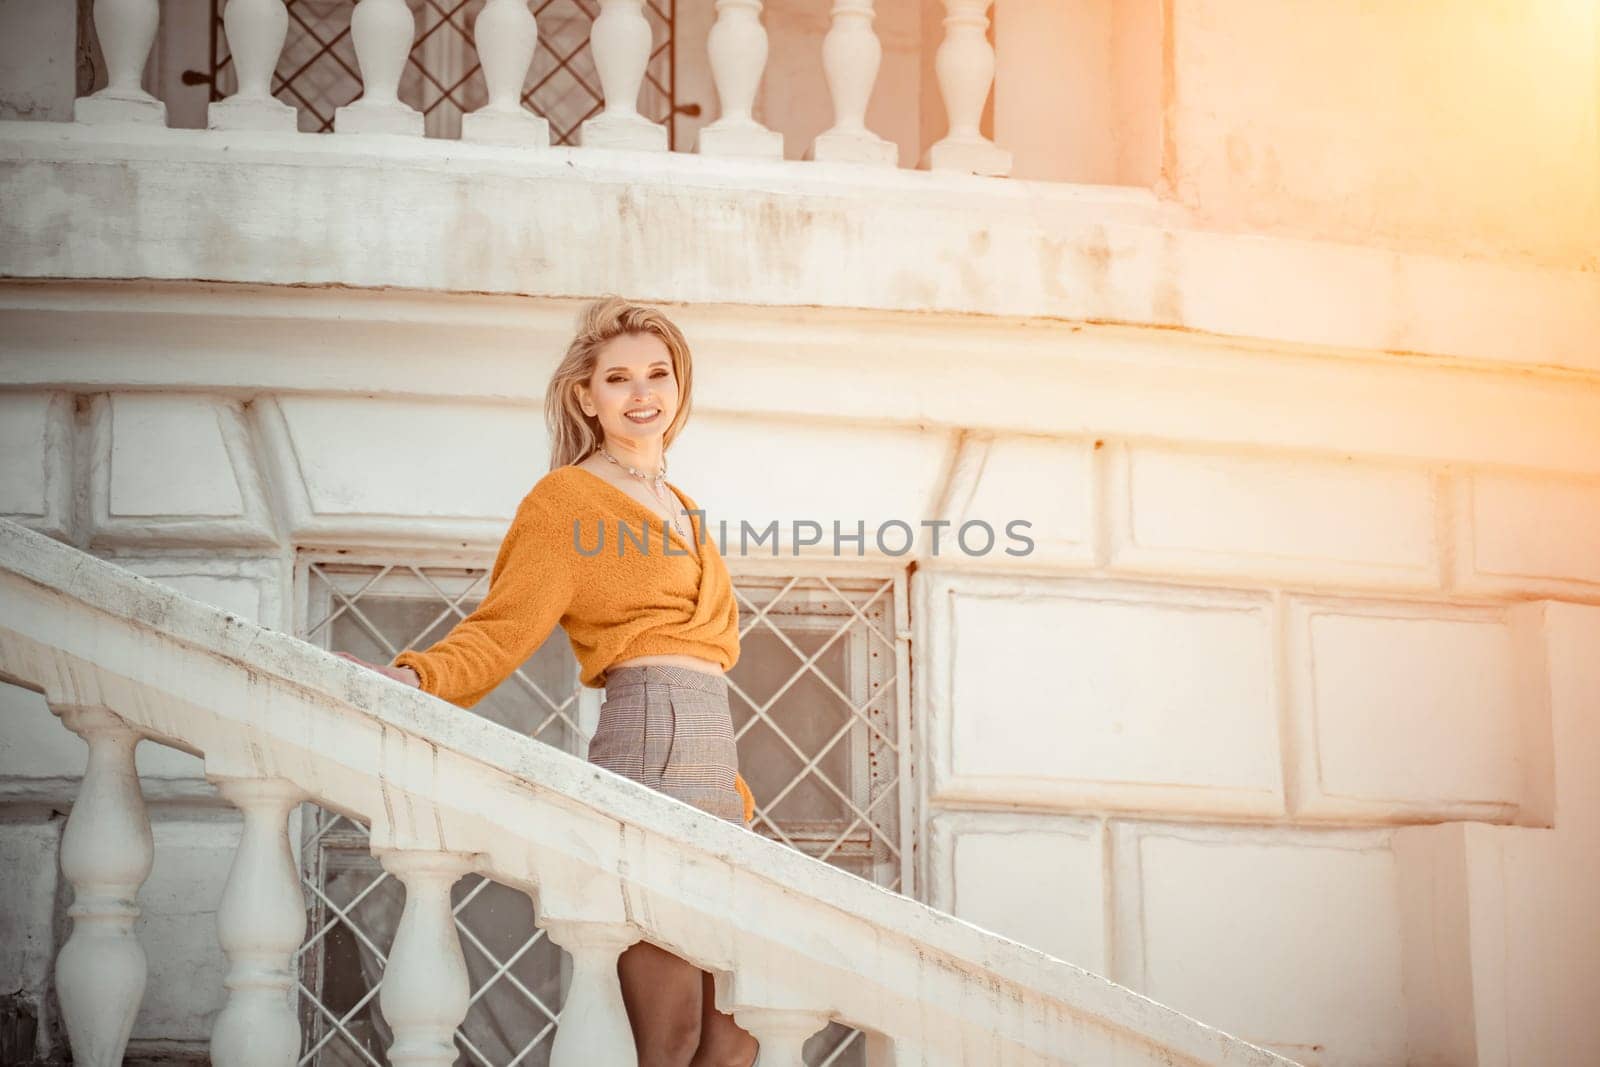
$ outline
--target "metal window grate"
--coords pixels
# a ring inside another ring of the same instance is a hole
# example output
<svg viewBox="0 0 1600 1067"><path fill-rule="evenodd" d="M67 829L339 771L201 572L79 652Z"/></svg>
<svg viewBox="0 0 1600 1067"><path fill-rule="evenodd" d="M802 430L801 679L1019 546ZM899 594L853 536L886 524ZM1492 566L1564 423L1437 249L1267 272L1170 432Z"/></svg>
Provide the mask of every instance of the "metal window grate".
<svg viewBox="0 0 1600 1067"><path fill-rule="evenodd" d="M741 662L729 676L741 764L757 798L757 826L780 841L898 891L909 882L909 859L901 845L899 796L902 755L900 644L895 619L904 618L903 587L899 578L836 579L798 576L785 578L746 578L735 584L741 611Z"/></svg>
<svg viewBox="0 0 1600 1067"><path fill-rule="evenodd" d="M912 885L905 835L909 797L903 778L909 712L905 574L897 572L879 577L734 576L741 617L741 658L729 675L731 708L739 741L741 768L757 797L756 831L892 889ZM370 854L366 827L344 815L307 804L302 812L303 876L312 913L311 936L299 952L301 1017L306 1039L301 1063L383 1065L391 1037L376 1000L385 956L403 904L403 888ZM453 899L472 989L472 1006L455 1039L467 1065L546 1064L569 974L570 960L537 928L527 895L473 875L454 886ZM473 610L488 585L486 568L304 555L297 562L297 631L309 641L383 663L404 647L428 647ZM472 709L520 732L582 756L587 748L575 663L563 632L557 629L538 652ZM808 1042L806 1060L815 1067L849 1067L865 1063L861 1032L835 1022Z"/></svg>
<svg viewBox="0 0 1600 1067"><path fill-rule="evenodd" d="M399 88L400 99L422 111L427 135L446 138L459 136L461 115L485 104L487 93L470 30L485 0L408 0L416 18L416 35ZM361 96L361 81L349 25L354 0L285 0L290 27L273 81L273 95L298 109L301 131L332 132L335 110ZM538 45L522 94L524 104L550 122L552 144L575 144L578 127L603 107L601 86L589 46L590 29L599 12L597 0L538 0L531 8L539 23ZM671 142L675 99L674 26L676 0L646 0L643 9L652 31L652 50L639 102L640 114L667 125ZM224 0L211 0L210 70L198 77L210 83L212 101L233 93L236 84L221 17Z"/></svg>

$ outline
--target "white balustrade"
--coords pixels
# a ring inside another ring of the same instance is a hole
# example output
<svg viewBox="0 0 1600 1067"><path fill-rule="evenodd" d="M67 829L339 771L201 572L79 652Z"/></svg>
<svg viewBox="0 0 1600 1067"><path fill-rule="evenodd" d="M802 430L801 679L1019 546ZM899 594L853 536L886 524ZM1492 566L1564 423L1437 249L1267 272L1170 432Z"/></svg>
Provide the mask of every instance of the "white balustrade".
<svg viewBox="0 0 1600 1067"><path fill-rule="evenodd" d="M452 1037L465 1016L471 1003L469 978L453 916L449 889L474 866L472 855L424 850L384 851L379 862L405 885L406 896L396 935L386 963L379 993L380 1007L394 1034L388 1053L389 1062L397 1067L452 1067L458 1056Z"/></svg>
<svg viewBox="0 0 1600 1067"><path fill-rule="evenodd" d="M363 86L363 96L335 111L334 128L337 133L388 133L419 136L423 134L424 118L421 112L398 99L398 87L415 35L415 18L406 0L359 0L351 17L351 33Z"/></svg>
<svg viewBox="0 0 1600 1067"><path fill-rule="evenodd" d="M585 1067L589 1064L636 1064L637 1054L618 979L617 962L622 951L641 938L639 932L628 924L542 918L538 921L551 941L565 950L572 958L572 979L560 1014L550 1060L552 1067Z"/></svg>
<svg viewBox="0 0 1600 1067"><path fill-rule="evenodd" d="M223 12L223 22L230 55L237 77L237 89L230 97L208 105L208 127L214 129L293 130L297 128L297 110L272 96L271 81L286 39L288 18L283 0L228 0Z"/></svg>
<svg viewBox="0 0 1600 1067"><path fill-rule="evenodd" d="M223 796L242 811L245 823L218 909L219 941L229 963L223 982L228 998L213 1026L210 1051L215 1067L292 1067L300 1057L301 1033L296 1009L293 955L304 939L307 917L297 867L287 833L289 813L305 795L291 783L277 778L213 778Z"/></svg>
<svg viewBox="0 0 1600 1067"><path fill-rule="evenodd" d="M650 26L643 12L643 0L600 0L601 12L591 26L590 47L602 87L604 110L582 123L577 140L582 146L658 150L668 148L668 134L665 125L651 122L637 111L637 101L648 65L652 44Z"/></svg>
<svg viewBox="0 0 1600 1067"><path fill-rule="evenodd" d="M72 920L72 932L56 958L56 988L75 1063L81 1067L113 1067L120 1064L147 982L147 956L132 930L139 911L135 896L151 870L154 856L153 839L135 767L134 753L141 736L119 717L101 706L53 706L65 725L88 743L88 760L79 791L64 829L60 853L61 870L76 892L67 914Z"/></svg>
<svg viewBox="0 0 1600 1067"><path fill-rule="evenodd" d="M1011 171L1012 155L980 133L981 114L994 79L995 54L987 39L987 10L993 0L945 0L944 37L936 54L936 73L949 120L948 134L929 149L927 160L931 169L989 175L1005 175Z"/></svg>
<svg viewBox="0 0 1600 1067"><path fill-rule="evenodd" d="M244 814L244 830L217 916L229 994L213 1035L212 1058L223 1067L293 1063L300 1047L287 1006L294 946L305 929L285 820L301 789L327 807L371 821L377 841L421 835L452 850L381 849L381 863L405 885L405 903L377 996L394 1036L388 1059L399 1067L445 1067L459 1059L453 1038L470 1005L469 980L452 910L451 886L470 869L534 893L539 925L573 959L572 977L550 1053L553 1067L638 1062L617 976L618 957L640 938L671 946L733 978L733 1017L761 1042L760 1067L798 1067L805 1041L835 1017L863 1030L868 1063L946 1062L948 1049L988 1047L1009 1063L1287 1067L1283 1061L1097 977L799 855L528 738L336 660L325 652L143 579L9 520L0 521L0 674L47 694L117 692L122 718L97 704L54 698L51 707L89 744L88 767L62 837L61 869L75 891L71 933L56 962L57 990L75 1064L103 1067L120 1064L146 983L146 956L133 934L137 892L152 867L153 846L133 759L141 735L169 738L205 756L209 776Z"/></svg>
<svg viewBox="0 0 1600 1067"><path fill-rule="evenodd" d="M752 156L777 159L783 156L783 134L769 129L753 118L753 106L768 55L768 37L760 20L761 0L716 0L716 19L708 37L707 45L712 73L722 112L719 118L699 131L697 151L706 156Z"/></svg>
<svg viewBox="0 0 1600 1067"><path fill-rule="evenodd" d="M828 1024L830 1018L825 1014L792 1010L758 1008L740 1008L733 1012L735 1021L758 1040L760 1047L758 1055L759 1067L805 1067L803 1049L805 1041Z"/></svg>
<svg viewBox="0 0 1600 1067"><path fill-rule="evenodd" d="M537 47L538 35L537 23L525 0L488 0L473 23L473 37L487 88L488 100L482 107L462 117L461 139L469 141L548 146L550 142L548 121L522 106L522 90Z"/></svg>
<svg viewBox="0 0 1600 1067"><path fill-rule="evenodd" d="M898 147L870 131L865 124L866 112L881 63L882 47L872 25L875 15L872 0L836 0L832 7L830 28L823 42L823 67L835 114L834 125L816 138L806 156L817 161L844 162L892 166L897 163Z"/></svg>
<svg viewBox="0 0 1600 1067"><path fill-rule="evenodd" d="M142 89L141 82L159 24L159 0L94 0L93 21L108 74L108 84L97 93L74 100L73 117L76 122L94 124L130 122L165 125L166 105Z"/></svg>

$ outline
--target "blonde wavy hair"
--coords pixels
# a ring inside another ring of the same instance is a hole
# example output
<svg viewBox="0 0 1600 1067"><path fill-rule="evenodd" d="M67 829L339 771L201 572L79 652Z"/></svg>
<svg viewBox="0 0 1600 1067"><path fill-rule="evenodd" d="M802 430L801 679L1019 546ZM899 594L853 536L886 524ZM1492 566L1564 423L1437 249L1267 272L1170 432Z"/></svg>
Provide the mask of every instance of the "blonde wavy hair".
<svg viewBox="0 0 1600 1067"><path fill-rule="evenodd" d="M580 462L597 450L604 436L598 418L587 416L580 407L576 385L589 383L602 347L617 337L632 334L652 334L661 340L667 349L679 392L677 414L664 432L663 451L669 448L690 415L692 392L692 358L682 331L658 308L628 301L618 295L606 295L586 305L580 312L577 331L550 380L545 396L545 414L550 436L550 470Z"/></svg>

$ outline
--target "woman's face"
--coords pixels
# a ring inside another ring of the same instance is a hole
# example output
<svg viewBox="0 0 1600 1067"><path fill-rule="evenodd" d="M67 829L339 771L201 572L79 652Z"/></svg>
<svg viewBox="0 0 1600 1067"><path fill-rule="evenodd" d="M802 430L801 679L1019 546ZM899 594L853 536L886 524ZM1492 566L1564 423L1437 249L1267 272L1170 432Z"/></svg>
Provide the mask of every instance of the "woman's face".
<svg viewBox="0 0 1600 1067"><path fill-rule="evenodd" d="M677 413L679 396L678 385L666 345L652 333L622 335L609 341L598 353L594 370L587 384L578 386L579 402L586 414L598 417L605 439L614 442L630 441L642 444L649 438L661 438Z"/></svg>

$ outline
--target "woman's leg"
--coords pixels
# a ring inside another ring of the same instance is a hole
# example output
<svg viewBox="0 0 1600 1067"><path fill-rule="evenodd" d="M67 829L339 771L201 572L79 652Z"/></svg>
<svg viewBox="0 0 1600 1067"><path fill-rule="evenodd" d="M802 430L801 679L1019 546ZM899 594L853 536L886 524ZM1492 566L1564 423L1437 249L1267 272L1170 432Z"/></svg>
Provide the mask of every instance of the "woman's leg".
<svg viewBox="0 0 1600 1067"><path fill-rule="evenodd" d="M616 671L601 710L601 720L590 746L590 760L670 795L677 789L700 800L712 779L725 784L724 809L715 813L742 825L743 802L733 785L737 759L724 681L686 668L656 664ZM642 1067L751 1067L759 1042L728 1015L715 1010L713 978L697 966L660 947L641 940L619 955L619 979Z"/></svg>
<svg viewBox="0 0 1600 1067"><path fill-rule="evenodd" d="M621 990L638 1053L638 1067L689 1067L701 1039L701 972L699 968L668 951L646 941L638 941L619 955L618 968Z"/></svg>
<svg viewBox="0 0 1600 1067"><path fill-rule="evenodd" d="M715 1006L714 981L711 972L701 971L702 985L699 1045L689 1067L751 1067L760 1045L755 1037L737 1024L732 1015L718 1011Z"/></svg>

